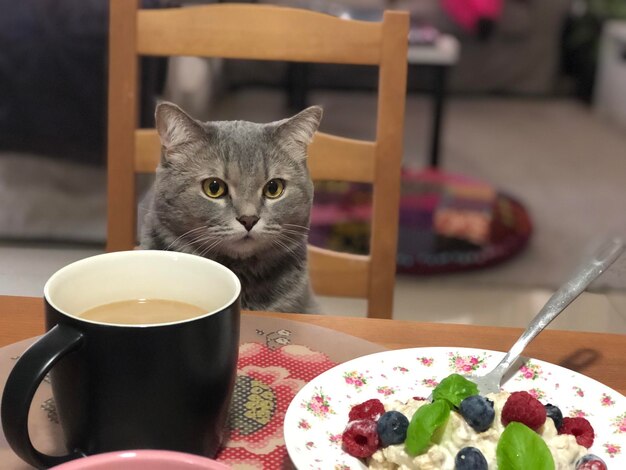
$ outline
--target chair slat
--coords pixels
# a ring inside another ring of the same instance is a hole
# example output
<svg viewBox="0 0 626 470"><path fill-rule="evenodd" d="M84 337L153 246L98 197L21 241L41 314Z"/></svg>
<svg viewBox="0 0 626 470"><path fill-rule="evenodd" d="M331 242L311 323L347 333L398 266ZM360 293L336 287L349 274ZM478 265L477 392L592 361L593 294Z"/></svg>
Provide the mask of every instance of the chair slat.
<svg viewBox="0 0 626 470"><path fill-rule="evenodd" d="M345 138L318 132L308 149L309 157L308 166L313 180L338 181L364 182L369 183L373 181L375 176L375 160L376 144L372 142Z"/></svg>
<svg viewBox="0 0 626 470"><path fill-rule="evenodd" d="M160 160L161 148L161 143L157 131L154 129L137 129L135 132L135 171L139 173L153 173L155 172Z"/></svg>
<svg viewBox="0 0 626 470"><path fill-rule="evenodd" d="M309 11L263 5L255 10L250 9L248 5L235 4L195 6L177 9L143 10L138 11L138 26L137 49L139 54L163 56L174 55L187 55L226 58L377 65L380 59L382 29L380 23L360 21L346 21L330 15ZM242 32L242 24L247 26Z"/></svg>
<svg viewBox="0 0 626 470"><path fill-rule="evenodd" d="M368 256L348 254L332 251L309 245L308 250L308 265L313 289L317 295L363 298L367 298L369 281L369 271L370 265Z"/></svg>
<svg viewBox="0 0 626 470"><path fill-rule="evenodd" d="M375 155L375 144L371 142L343 138L318 132L309 148L309 168L313 180L365 182L370 182L374 181ZM156 169L160 159L161 146L158 134L155 129L137 129L135 133L135 171L139 173L153 173Z"/></svg>

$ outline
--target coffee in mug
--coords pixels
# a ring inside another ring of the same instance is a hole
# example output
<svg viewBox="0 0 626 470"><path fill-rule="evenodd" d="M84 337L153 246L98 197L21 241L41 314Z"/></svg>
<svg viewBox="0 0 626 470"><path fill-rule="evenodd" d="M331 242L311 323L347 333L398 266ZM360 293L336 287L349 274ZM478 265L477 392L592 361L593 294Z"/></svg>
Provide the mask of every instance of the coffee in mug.
<svg viewBox="0 0 626 470"><path fill-rule="evenodd" d="M78 317L104 323L115 324L150 324L167 323L190 319L198 316L207 311L203 308L189 303L172 300L160 299L137 299L135 300L126 300L103 304L89 309L79 314Z"/></svg>

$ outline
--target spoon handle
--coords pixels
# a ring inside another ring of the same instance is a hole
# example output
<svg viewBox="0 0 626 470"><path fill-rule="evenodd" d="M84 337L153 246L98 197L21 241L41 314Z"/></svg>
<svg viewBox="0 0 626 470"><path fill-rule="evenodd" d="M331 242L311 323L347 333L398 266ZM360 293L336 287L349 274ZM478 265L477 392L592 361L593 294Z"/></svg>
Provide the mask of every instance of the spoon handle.
<svg viewBox="0 0 626 470"><path fill-rule="evenodd" d="M529 343L574 300L584 291L589 284L599 276L614 262L618 259L625 249L625 244L623 239L616 237L605 242L595 253L590 260L586 262L574 273L572 277L555 292L531 322L528 327L512 347L495 369L503 374L515 362Z"/></svg>

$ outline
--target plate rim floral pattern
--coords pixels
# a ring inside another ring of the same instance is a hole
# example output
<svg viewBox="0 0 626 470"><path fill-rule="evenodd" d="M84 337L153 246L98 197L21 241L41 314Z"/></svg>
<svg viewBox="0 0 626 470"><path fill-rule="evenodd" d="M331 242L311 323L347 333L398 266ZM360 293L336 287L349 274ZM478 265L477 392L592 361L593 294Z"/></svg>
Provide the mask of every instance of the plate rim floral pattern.
<svg viewBox="0 0 626 470"><path fill-rule="evenodd" d="M293 399L286 412L283 428L287 452L298 470L332 468L346 470L366 469L360 461L341 451L341 436L350 406L370 398L379 398L383 403L397 398L404 400L412 396L427 396L438 380L453 372L463 373L486 372L496 365L505 353L487 349L456 347L419 347L386 351L359 357L338 365L321 374L304 386ZM524 356L520 367L506 382L503 387L509 391L526 390L545 403L552 402L562 408L565 416L588 416L597 432L597 438L590 452L600 455L607 463L609 470L626 468L626 397L597 380L553 363ZM596 422L600 419L607 425L601 429ZM420 376L411 379L414 370ZM597 403L589 401L591 397L598 398ZM413 384L405 386L408 380L413 380Z"/></svg>

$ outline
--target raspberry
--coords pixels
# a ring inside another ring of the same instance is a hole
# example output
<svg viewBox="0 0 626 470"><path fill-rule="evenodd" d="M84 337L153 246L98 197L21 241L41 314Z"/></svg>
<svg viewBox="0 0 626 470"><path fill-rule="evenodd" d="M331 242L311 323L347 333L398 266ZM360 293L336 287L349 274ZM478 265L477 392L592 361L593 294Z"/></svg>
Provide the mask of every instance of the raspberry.
<svg viewBox="0 0 626 470"><path fill-rule="evenodd" d="M535 398L527 392L523 391L511 393L502 410L501 422L505 426L514 421L521 423L536 431L545 423L547 414L544 406Z"/></svg>
<svg viewBox="0 0 626 470"><path fill-rule="evenodd" d="M558 434L569 434L574 435L578 444L587 448L590 448L593 444L595 436L594 430L588 420L582 417L576 417L572 418L564 417L563 422Z"/></svg>
<svg viewBox="0 0 626 470"><path fill-rule="evenodd" d="M371 456L378 449L379 441L378 435L376 429L377 425L375 421L368 419L360 419L349 422L342 435L342 449L349 454L358 458L365 458Z"/></svg>
<svg viewBox="0 0 626 470"><path fill-rule="evenodd" d="M370 399L358 405L356 405L350 410L349 415L349 421L351 421L363 419L367 419L376 421L385 411L383 404L377 399Z"/></svg>
<svg viewBox="0 0 626 470"><path fill-rule="evenodd" d="M593 454L587 454L577 461L574 469L579 470L607 470L606 463L599 457Z"/></svg>

